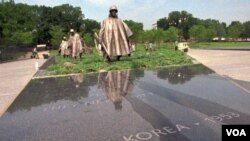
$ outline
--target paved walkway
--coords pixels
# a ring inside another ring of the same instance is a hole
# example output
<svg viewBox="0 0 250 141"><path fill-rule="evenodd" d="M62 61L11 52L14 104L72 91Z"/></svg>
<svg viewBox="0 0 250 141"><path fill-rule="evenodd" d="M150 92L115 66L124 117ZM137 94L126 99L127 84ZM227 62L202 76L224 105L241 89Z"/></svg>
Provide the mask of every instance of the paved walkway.
<svg viewBox="0 0 250 141"><path fill-rule="evenodd" d="M36 70L35 65L37 61L40 67L46 60L42 59L28 59L30 60L26 60L11 62L0 64L0 117L7 109L12 103L19 94L25 87L36 72Z"/></svg>
<svg viewBox="0 0 250 141"><path fill-rule="evenodd" d="M199 62L212 69L213 70L217 73L224 76L232 78L232 81L238 85L250 92L250 50L241 51L237 50L213 50L195 49L191 49L188 53L188 55L195 59Z"/></svg>
<svg viewBox="0 0 250 141"><path fill-rule="evenodd" d="M227 76L231 78L239 80L248 81L250 82L250 50L248 51L227 50L209 50L195 49L191 49L188 53L188 55L197 60L206 66L212 69L216 72L221 75Z"/></svg>

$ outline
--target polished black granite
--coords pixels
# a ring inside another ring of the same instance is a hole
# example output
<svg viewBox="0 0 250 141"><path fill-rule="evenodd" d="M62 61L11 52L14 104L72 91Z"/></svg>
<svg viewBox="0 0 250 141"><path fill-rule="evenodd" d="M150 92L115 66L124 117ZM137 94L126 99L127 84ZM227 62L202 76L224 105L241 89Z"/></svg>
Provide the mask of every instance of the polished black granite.
<svg viewBox="0 0 250 141"><path fill-rule="evenodd" d="M150 71L148 70L130 70L107 72L98 74L78 75L66 77L39 79L32 80L0 119L0 140L3 141L148 141L221 141L221 124L250 124L250 94L235 85L230 81L216 74L207 68L201 65L180 67L164 68Z"/></svg>

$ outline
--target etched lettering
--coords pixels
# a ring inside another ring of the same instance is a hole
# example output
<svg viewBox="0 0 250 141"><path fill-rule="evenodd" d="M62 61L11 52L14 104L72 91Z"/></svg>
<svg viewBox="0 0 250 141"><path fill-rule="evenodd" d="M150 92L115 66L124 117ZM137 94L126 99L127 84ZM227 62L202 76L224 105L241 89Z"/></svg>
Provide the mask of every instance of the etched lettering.
<svg viewBox="0 0 250 141"><path fill-rule="evenodd" d="M66 107L67 106L63 105L62 109L65 109Z"/></svg>
<svg viewBox="0 0 250 141"><path fill-rule="evenodd" d="M130 135L129 138L128 138L124 136L123 139L126 141L139 141L135 139L133 139L133 135Z"/></svg>
<svg viewBox="0 0 250 141"><path fill-rule="evenodd" d="M93 101L90 101L91 106L92 105L96 104L95 103L94 99Z"/></svg>
<svg viewBox="0 0 250 141"><path fill-rule="evenodd" d="M240 117L240 115L232 112L230 112L226 113L234 117Z"/></svg>
<svg viewBox="0 0 250 141"><path fill-rule="evenodd" d="M152 133L159 137L160 135L158 134L167 135L167 133L163 132L159 129L155 129L151 131Z"/></svg>
<svg viewBox="0 0 250 141"><path fill-rule="evenodd" d="M152 134L147 132L141 132L137 134L136 133L136 138L140 140L150 140L152 138Z"/></svg>
<svg viewBox="0 0 250 141"><path fill-rule="evenodd" d="M100 100L96 100L96 104L99 104L100 102Z"/></svg>
<svg viewBox="0 0 250 141"><path fill-rule="evenodd" d="M225 114L219 114L220 117L227 119L232 119L232 116Z"/></svg>
<svg viewBox="0 0 250 141"><path fill-rule="evenodd" d="M163 131L164 130L169 133L172 134L172 133L176 133L177 132L173 129L169 127L163 127Z"/></svg>
<svg viewBox="0 0 250 141"><path fill-rule="evenodd" d="M176 128L179 129L177 130L181 132L182 129L186 129L189 130L191 128L178 124L177 123Z"/></svg>
<svg viewBox="0 0 250 141"><path fill-rule="evenodd" d="M145 141L150 140L154 137L159 137L165 135L165 136L169 134L177 133L179 131L185 130L183 129L189 130L190 128L186 126L178 124L176 124L176 128L179 130L176 130L170 127L166 126L161 129L154 129L149 132L141 132L134 134L136 135L131 135L127 137L125 136L123 136L123 139L126 141Z"/></svg>
<svg viewBox="0 0 250 141"><path fill-rule="evenodd" d="M89 102L85 102L84 104L85 106L89 106L91 104Z"/></svg>
<svg viewBox="0 0 250 141"><path fill-rule="evenodd" d="M206 121L209 121L215 123L217 122L209 118L205 118Z"/></svg>
<svg viewBox="0 0 250 141"><path fill-rule="evenodd" d="M73 104L71 105L75 108L77 105L78 104Z"/></svg>

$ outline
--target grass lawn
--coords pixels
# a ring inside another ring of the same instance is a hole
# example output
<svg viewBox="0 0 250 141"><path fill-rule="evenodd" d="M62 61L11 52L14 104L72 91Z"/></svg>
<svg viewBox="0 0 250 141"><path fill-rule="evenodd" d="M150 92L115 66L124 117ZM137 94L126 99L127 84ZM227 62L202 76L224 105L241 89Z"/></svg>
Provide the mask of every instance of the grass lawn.
<svg viewBox="0 0 250 141"><path fill-rule="evenodd" d="M190 46L192 48L235 48L239 47L242 48L242 47L246 48L250 48L250 42L199 42L197 43L191 43Z"/></svg>
<svg viewBox="0 0 250 141"><path fill-rule="evenodd" d="M109 64L104 62L101 56L100 57L95 49L94 48L94 52L92 54L88 54L84 55L82 59L63 58L63 57L58 55L56 51L54 51L50 54L54 57L56 62L55 64L50 66L47 70L47 74L50 75L56 75L76 73L80 73L97 72L101 70L106 70L104 71L113 70L131 69L140 68L153 68L161 66L174 65L181 65L192 64L191 60L186 57L183 53L179 51L175 51L173 47L169 44L162 44L157 50L149 52L146 52L143 47L144 46L140 44L136 46L136 50L132 55L131 57L122 57L120 61L115 61ZM66 67L65 62L69 62L74 65L67 66Z"/></svg>

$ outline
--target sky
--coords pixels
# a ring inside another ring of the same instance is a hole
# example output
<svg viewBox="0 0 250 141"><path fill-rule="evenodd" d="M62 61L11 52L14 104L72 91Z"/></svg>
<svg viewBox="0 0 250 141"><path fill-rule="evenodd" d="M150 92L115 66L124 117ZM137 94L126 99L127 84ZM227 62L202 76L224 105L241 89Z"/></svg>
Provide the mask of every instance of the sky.
<svg viewBox="0 0 250 141"><path fill-rule="evenodd" d="M242 21L240 22L250 21L250 0L15 0L15 3L25 3L31 5L43 5L52 7L64 4L68 4L72 5L76 7L81 7L85 18L92 19L100 22L106 18L107 18L110 5L117 5L118 9L118 17L124 20L131 20L143 23L145 29L151 29L153 24L160 18L167 17L170 12L175 11L180 11L184 10L191 14L195 17L202 19L214 19L224 22L228 25L233 21Z"/></svg>

